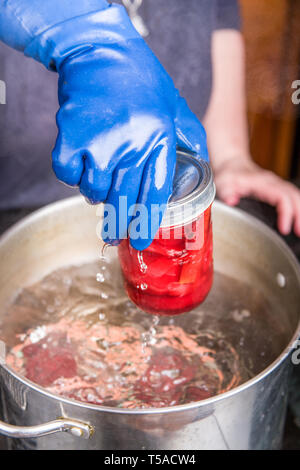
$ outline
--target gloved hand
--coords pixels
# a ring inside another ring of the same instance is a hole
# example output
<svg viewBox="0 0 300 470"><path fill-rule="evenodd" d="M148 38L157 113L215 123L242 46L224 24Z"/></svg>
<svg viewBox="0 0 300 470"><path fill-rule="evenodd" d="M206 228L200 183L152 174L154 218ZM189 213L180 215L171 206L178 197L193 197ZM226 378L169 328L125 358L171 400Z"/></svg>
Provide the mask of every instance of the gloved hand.
<svg viewBox="0 0 300 470"><path fill-rule="evenodd" d="M59 99L60 109L57 115L58 135L53 154L53 169L59 179L69 185L80 187L80 191L93 203L106 202L116 209L116 232L108 234L105 241L114 242L127 236L128 227L133 215L119 206L120 196L127 196L127 209L136 204L144 204L147 210L146 225L142 231L144 238L131 239L131 245L139 251L149 246L162 218L162 212L155 225L151 224L151 204L166 204L171 193L176 160L176 146L189 150L208 160L205 131L200 123L176 90L172 81L144 41L134 28L124 8L117 5L109 5L103 0L81 1L81 5L98 3L101 10L94 11L86 6L86 11L75 11L78 6L75 0L74 13L66 0L59 0L60 18L54 18L57 0L43 7L43 12L39 12L41 1L35 9L46 18L43 25L33 28L32 37L23 41L25 54L39 60L47 67L59 73ZM27 5L26 18L33 2L29 0L10 0L18 5L18 15L24 21L21 4ZM19 42L14 46L20 48Z"/></svg>

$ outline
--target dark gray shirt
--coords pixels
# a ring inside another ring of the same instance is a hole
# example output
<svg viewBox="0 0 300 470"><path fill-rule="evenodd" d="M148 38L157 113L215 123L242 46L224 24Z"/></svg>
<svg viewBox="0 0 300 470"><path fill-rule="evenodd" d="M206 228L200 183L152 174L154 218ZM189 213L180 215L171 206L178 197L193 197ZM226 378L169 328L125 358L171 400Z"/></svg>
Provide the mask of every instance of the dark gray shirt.
<svg viewBox="0 0 300 470"><path fill-rule="evenodd" d="M39 206L77 193L76 189L66 187L56 179L51 167L51 153L56 137L55 115L58 109L57 94L57 74L48 71L39 63L0 43L0 79L5 81L7 89L6 104L0 104L0 209ZM139 11L149 31L149 35L145 39L173 79L177 87L199 119L203 118L210 98L212 78L211 51L211 40L214 29L239 28L239 16L237 0L144 0Z"/></svg>

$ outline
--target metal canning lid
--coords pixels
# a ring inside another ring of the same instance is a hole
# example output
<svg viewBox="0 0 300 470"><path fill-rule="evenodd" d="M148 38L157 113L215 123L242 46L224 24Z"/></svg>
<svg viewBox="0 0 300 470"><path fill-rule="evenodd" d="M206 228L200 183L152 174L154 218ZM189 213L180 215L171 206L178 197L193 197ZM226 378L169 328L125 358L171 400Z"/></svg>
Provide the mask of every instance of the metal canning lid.
<svg viewBox="0 0 300 470"><path fill-rule="evenodd" d="M168 203L161 225L161 227L168 227L178 225L183 225L193 220L207 209L211 205L214 200L216 192L211 168L208 162L197 158L191 154L177 150L177 160L175 174L173 184L173 191Z"/></svg>

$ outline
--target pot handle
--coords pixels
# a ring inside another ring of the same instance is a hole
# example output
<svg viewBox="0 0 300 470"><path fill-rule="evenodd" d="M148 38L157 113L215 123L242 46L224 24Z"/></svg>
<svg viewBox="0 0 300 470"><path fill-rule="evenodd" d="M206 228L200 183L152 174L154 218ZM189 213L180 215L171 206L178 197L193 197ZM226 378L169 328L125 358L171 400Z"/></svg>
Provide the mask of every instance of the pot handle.
<svg viewBox="0 0 300 470"><path fill-rule="evenodd" d="M4 423L5 422L0 421L0 435L2 435L14 438L36 438L59 432L67 432L77 437L81 437L87 439L91 437L94 431L93 427L89 424L85 423L72 419L61 417L57 419L46 423L33 426L16 426Z"/></svg>

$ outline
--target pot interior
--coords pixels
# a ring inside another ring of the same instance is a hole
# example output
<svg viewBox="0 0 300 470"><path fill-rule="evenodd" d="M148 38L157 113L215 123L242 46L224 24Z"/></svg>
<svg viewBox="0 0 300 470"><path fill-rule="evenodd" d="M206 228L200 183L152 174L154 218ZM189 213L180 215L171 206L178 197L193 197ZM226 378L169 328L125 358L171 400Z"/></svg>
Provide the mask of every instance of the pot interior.
<svg viewBox="0 0 300 470"><path fill-rule="evenodd" d="M214 253L215 274L213 288L203 304L191 312L173 318L161 317L159 325L163 328L178 327L190 333L200 335L205 331L205 346L218 348L218 359L225 367L231 367L236 355L238 358L240 381L237 385L255 376L275 361L299 334L300 277L297 261L282 241L266 226L241 211L227 207L217 201L213 207ZM132 310L123 288L117 257L117 249L111 248L105 252L106 261L109 261L109 277L100 301L95 295L95 290L99 289L96 276L103 263L101 256L103 246L98 234L101 221L101 207L96 208L87 205L80 196L48 206L23 220L4 235L0 243L0 274L1 278L0 295L0 336L10 351L20 340L19 335L40 325L42 318L46 324L62 318L62 303L55 311L55 302L60 294L64 308L70 299L82 294L82 285L86 286L87 298L91 309L84 317L89 321L99 317L99 312L109 318L111 324L124 329L128 322L128 316L123 315L125 304L132 318L146 330L153 327L153 317L136 309ZM44 303L46 314L41 318L38 308L36 316L28 306L28 297L43 278L50 275L42 285L43 295L38 294ZM66 292L63 284L65 277L77 279L72 291ZM113 301L111 305L105 301L107 291L112 293ZM58 272L59 280L50 276L52 272ZM211 332L218 335L218 339L210 337Z"/></svg>

